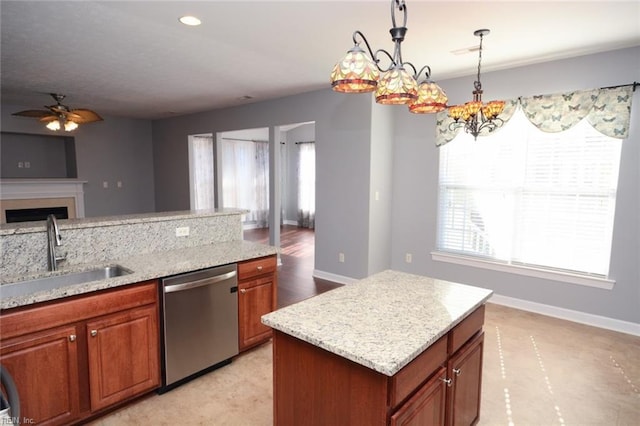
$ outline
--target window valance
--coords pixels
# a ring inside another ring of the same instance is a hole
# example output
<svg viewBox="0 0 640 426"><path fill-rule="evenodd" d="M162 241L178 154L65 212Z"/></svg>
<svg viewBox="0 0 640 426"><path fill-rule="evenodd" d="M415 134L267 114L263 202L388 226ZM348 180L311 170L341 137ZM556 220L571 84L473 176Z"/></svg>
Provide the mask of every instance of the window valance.
<svg viewBox="0 0 640 426"><path fill-rule="evenodd" d="M604 135L620 139L628 138L633 89L633 85L619 87L588 90L557 94L522 97L512 100L506 101L504 110L499 116L505 123L511 118L519 106L527 118L534 126L545 132L561 132L569 129L582 120L586 118L589 124ZM461 128L451 130L449 126L453 121L448 115L447 109L438 113L436 117L436 146L442 146L455 138ZM497 132L501 128L497 128L494 132L482 131L479 136L485 136Z"/></svg>

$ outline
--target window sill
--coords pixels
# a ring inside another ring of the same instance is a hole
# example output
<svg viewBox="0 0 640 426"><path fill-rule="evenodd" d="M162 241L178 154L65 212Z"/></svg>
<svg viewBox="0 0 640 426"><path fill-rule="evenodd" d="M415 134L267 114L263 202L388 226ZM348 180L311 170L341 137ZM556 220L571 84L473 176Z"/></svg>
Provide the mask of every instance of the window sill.
<svg viewBox="0 0 640 426"><path fill-rule="evenodd" d="M615 281L610 279L550 270L532 267L514 265L449 253L435 251L431 252L432 260L498 271L533 277L568 283L592 287L609 290L613 289Z"/></svg>

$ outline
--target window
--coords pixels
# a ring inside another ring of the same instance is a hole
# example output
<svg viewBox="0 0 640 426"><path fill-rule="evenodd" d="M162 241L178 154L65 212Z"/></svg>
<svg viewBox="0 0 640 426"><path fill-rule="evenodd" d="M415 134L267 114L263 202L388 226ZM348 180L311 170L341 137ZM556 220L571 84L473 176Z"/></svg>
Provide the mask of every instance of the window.
<svg viewBox="0 0 640 426"><path fill-rule="evenodd" d="M475 140L463 131L450 143L440 148L438 251L487 260L491 262L537 270L547 270L604 278L608 276L619 167L622 140L603 135L584 120L567 131L556 133L544 133L528 121L520 108L503 127L493 135Z"/></svg>

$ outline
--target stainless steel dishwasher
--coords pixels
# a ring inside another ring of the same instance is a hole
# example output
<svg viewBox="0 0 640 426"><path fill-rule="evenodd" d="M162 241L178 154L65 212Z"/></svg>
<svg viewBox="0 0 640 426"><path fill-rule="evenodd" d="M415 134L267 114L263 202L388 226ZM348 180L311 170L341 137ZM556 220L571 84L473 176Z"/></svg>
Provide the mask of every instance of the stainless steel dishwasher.
<svg viewBox="0 0 640 426"><path fill-rule="evenodd" d="M238 319L237 276L236 265L232 264L169 277L162 280L161 295L163 301L162 310L163 334L163 383L159 392L163 393L203 373L231 362L231 358L238 353Z"/></svg>

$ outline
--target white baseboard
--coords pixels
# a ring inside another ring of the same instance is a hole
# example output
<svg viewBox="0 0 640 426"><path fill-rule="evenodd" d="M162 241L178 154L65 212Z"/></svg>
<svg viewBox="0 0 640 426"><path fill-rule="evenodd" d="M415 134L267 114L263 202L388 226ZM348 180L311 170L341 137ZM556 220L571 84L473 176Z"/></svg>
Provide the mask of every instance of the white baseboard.
<svg viewBox="0 0 640 426"><path fill-rule="evenodd" d="M566 320L597 327L633 335L640 336L640 324L605 317L553 306L500 295L494 293L489 302L540 314Z"/></svg>
<svg viewBox="0 0 640 426"><path fill-rule="evenodd" d="M314 269L313 272L313 277L325 280L347 285L348 284L352 284L360 280L349 277L335 274Z"/></svg>

